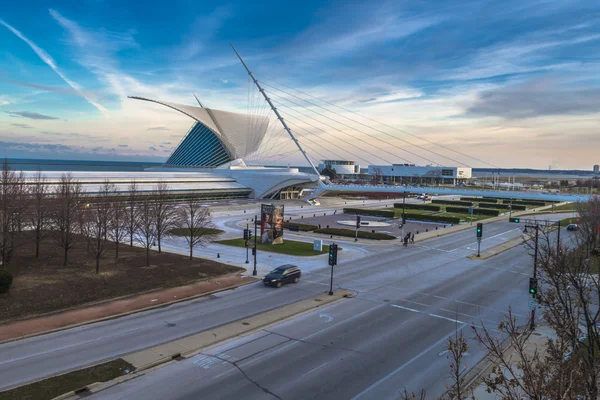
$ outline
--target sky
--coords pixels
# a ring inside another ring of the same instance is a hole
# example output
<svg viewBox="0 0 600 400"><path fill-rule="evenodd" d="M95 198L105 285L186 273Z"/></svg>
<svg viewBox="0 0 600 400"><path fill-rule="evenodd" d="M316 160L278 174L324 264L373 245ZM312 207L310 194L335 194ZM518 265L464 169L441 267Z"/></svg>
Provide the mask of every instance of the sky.
<svg viewBox="0 0 600 400"><path fill-rule="evenodd" d="M228 43L233 43L260 81L276 86L282 84L370 118L366 120L335 107L337 111L363 124L344 119L346 125L319 125L315 120L330 121L338 115L310 105L302 111L314 117L302 117L282 92L265 84L265 89L282 113L300 129L316 124L319 128L297 131L312 159L345 157L366 163L410 162L481 167L491 166L551 169L589 169L600 162L600 7L598 0L408 1L190 1L83 0L76 2L26 0L4 4L0 11L0 157L146 161L164 161L192 125L190 118L164 107L126 98L133 95L195 106L194 93L209 108L240 112L257 111L256 92ZM299 164L303 157L288 144L270 149L278 157L265 158L266 162Z"/></svg>

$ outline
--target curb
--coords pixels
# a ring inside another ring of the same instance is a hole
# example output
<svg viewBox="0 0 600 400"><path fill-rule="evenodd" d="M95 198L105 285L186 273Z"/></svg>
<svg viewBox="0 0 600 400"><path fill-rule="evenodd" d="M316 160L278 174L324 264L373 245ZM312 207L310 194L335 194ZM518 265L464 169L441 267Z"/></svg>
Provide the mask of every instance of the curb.
<svg viewBox="0 0 600 400"><path fill-rule="evenodd" d="M467 258L474 260L485 260L500 254L504 252L520 245L531 239L526 239L519 237L509 241L487 249L482 252L480 257L477 257L476 253L469 255Z"/></svg>
<svg viewBox="0 0 600 400"><path fill-rule="evenodd" d="M244 331L219 338L209 343L188 351L181 353L176 353L149 363L138 368L130 374L122 376L106 382L96 382L83 387L63 394L52 399L53 400L65 400L81 394L85 393L85 396L100 392L109 388L144 375L157 369L162 368L177 362L177 360L186 359L190 358L202 352L201 350L214 346L232 339L250 334L254 332L313 311L318 308L333 304L346 298L350 298L355 297L353 293L347 290L339 290L340 296L328 302L321 302L311 307L260 325L253 326ZM243 318L221 326L237 323L248 318ZM271 310L257 315L259 315L275 311ZM311 298L315 299L320 295ZM119 358L127 357L125 356ZM280 308L289 306L289 305Z"/></svg>
<svg viewBox="0 0 600 400"><path fill-rule="evenodd" d="M248 277L249 281L236 285L232 285L206 292L155 305L108 316L92 320L69 325L57 328L21 336L0 341L0 345L20 340L52 333L77 327L122 317L141 312L143 312L168 306L178 303L191 300L224 291L235 289L258 281L256 278Z"/></svg>

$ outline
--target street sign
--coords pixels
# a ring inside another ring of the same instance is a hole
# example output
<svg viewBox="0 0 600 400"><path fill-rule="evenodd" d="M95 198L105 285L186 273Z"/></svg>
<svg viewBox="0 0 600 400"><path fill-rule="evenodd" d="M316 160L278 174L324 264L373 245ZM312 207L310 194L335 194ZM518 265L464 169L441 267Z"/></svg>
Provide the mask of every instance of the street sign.
<svg viewBox="0 0 600 400"><path fill-rule="evenodd" d="M468 208L468 212L469 214L473 214L473 207L471 206L469 207Z"/></svg>
<svg viewBox="0 0 600 400"><path fill-rule="evenodd" d="M537 307L537 303L535 299L531 298L530 300L529 298L529 304L528 302L529 308L529 309L533 310Z"/></svg>

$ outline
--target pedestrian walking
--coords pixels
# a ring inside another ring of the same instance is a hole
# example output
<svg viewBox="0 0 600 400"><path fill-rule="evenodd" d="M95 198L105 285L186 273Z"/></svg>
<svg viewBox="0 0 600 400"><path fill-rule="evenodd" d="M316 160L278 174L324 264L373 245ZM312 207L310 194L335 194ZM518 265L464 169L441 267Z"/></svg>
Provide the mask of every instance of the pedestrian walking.
<svg viewBox="0 0 600 400"><path fill-rule="evenodd" d="M407 234L404 238L404 242L403 245L405 248L408 244L408 239L409 241L408 236Z"/></svg>
<svg viewBox="0 0 600 400"><path fill-rule="evenodd" d="M410 240L411 244L415 244L415 236L414 232L411 236Z"/></svg>

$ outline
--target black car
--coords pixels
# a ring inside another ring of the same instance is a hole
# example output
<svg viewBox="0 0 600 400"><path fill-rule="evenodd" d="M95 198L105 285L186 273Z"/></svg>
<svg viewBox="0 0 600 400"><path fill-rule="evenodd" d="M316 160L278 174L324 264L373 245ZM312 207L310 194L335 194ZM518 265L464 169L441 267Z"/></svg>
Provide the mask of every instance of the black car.
<svg viewBox="0 0 600 400"><path fill-rule="evenodd" d="M570 231L577 231L579 228L577 224L570 224L567 226L567 230Z"/></svg>
<svg viewBox="0 0 600 400"><path fill-rule="evenodd" d="M287 264L278 267L273 270L263 278L263 282L265 286L275 286L279 288L284 284L293 282L297 284L300 278L301 274L300 268L293 265Z"/></svg>

